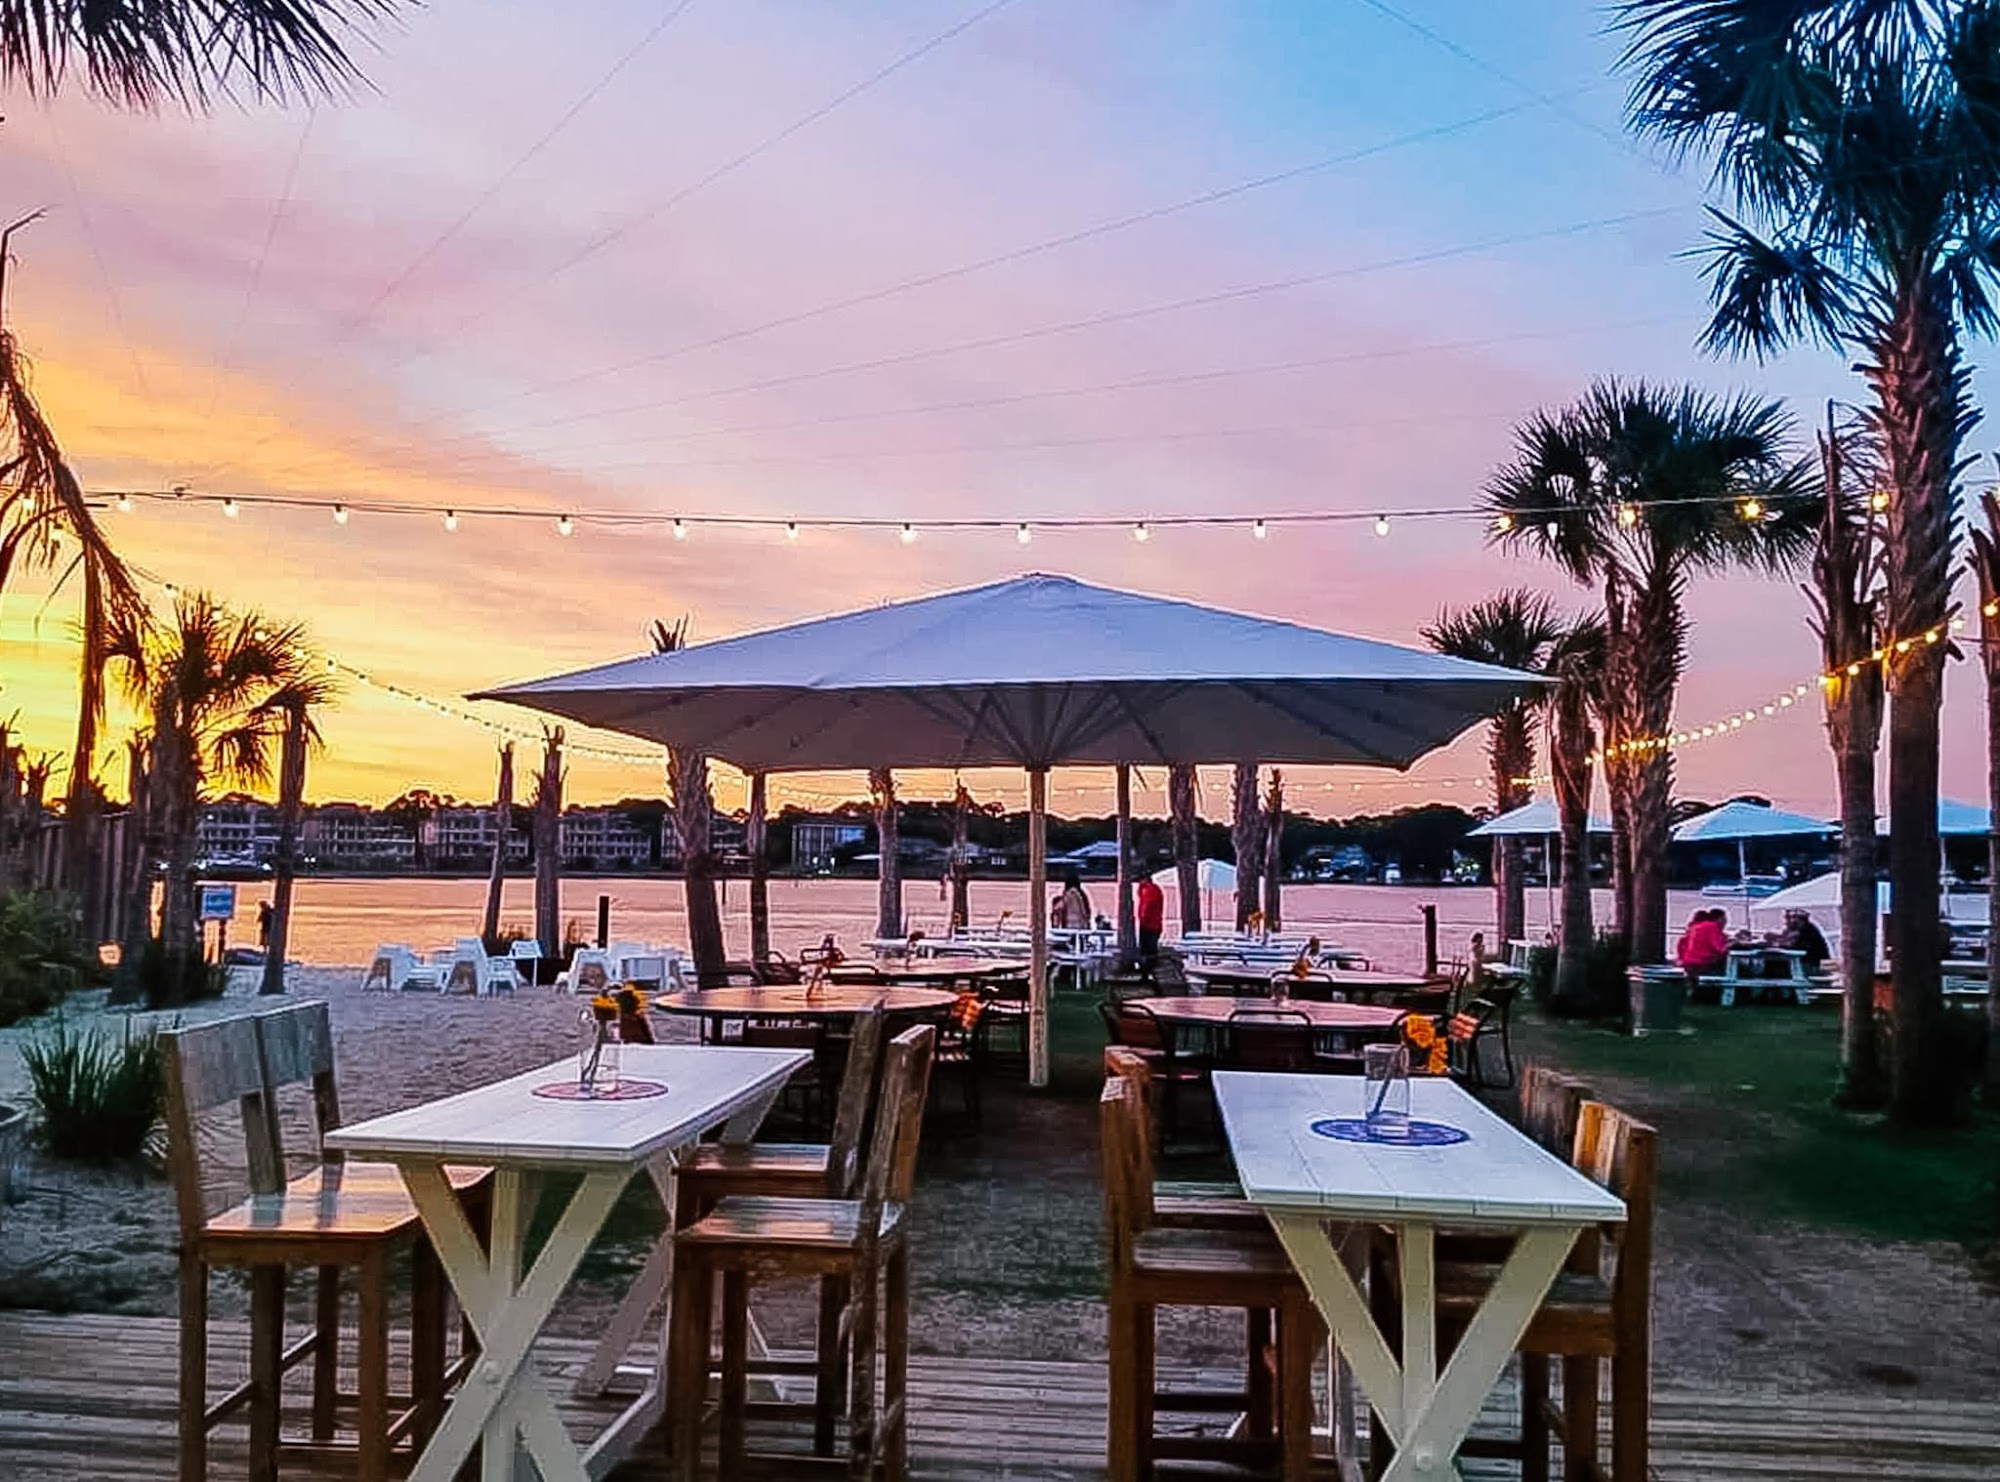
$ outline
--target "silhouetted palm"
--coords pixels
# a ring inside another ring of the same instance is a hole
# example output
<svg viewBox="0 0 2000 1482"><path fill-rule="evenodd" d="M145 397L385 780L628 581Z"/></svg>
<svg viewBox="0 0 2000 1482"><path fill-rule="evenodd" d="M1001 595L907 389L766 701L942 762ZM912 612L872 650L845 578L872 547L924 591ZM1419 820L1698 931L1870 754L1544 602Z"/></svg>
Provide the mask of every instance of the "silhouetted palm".
<svg viewBox="0 0 2000 1482"><path fill-rule="evenodd" d="M52 96L75 78L92 94L124 107L150 109L167 102L200 109L219 98L250 96L281 100L341 93L361 80L348 52L351 39L394 13L397 0L0 0L0 83Z"/></svg>
<svg viewBox="0 0 2000 1482"><path fill-rule="evenodd" d="M2000 253L2000 7L1991 0L1829 0L1775 6L1766 0L1627 0L1618 23L1632 37L1623 65L1636 76L1628 109L1638 130L1705 160L1734 199L1735 215L1716 214L1709 263L1715 311L1706 336L1710 347L1765 356L1799 340L1816 340L1856 355L1874 396L1870 417L1885 468L1886 586L1883 625L1891 636L1918 640L1889 654L1891 881L1901 939L1894 961L1896 1020L1895 1112L1906 1121L1945 1117L1950 1089L1936 1073L1932 1033L1941 1002L1936 803L1944 644L1920 641L1947 621L1962 441L1974 418L1960 342L1964 332L1990 336L2000 322L1990 290Z"/></svg>
<svg viewBox="0 0 2000 1482"><path fill-rule="evenodd" d="M1433 649L1450 656L1532 673L1545 673L1554 646L1567 630L1548 595L1518 588L1505 590L1460 609L1445 608L1420 634ZM1496 812L1503 813L1528 802L1534 757L1532 723L1548 696L1539 691L1506 702L1489 718L1488 749ZM1519 841L1501 836L1493 841L1492 857L1498 931L1502 943L1525 935L1525 893Z"/></svg>
<svg viewBox="0 0 2000 1482"><path fill-rule="evenodd" d="M282 994L305 787L308 753L323 743L317 717L336 698L337 686L329 672L314 672L308 663L303 672L268 695L253 711L253 717L276 729L280 739L278 803L279 829L273 867L272 912L264 942L265 958L259 992L265 994Z"/></svg>
<svg viewBox="0 0 2000 1482"><path fill-rule="evenodd" d="M1552 644L1544 668L1558 683L1549 699L1551 775L1559 822L1560 852L1560 896L1557 963L1553 995L1559 1003L1575 1005L1588 995L1590 956L1595 937L1590 880L1589 807L1597 742L1590 725L1603 686L1607 636L1602 620L1593 614L1568 627Z"/></svg>
<svg viewBox="0 0 2000 1482"><path fill-rule="evenodd" d="M1741 567L1779 573L1803 559L1818 514L1813 478L1788 450L1791 420L1780 404L1749 397L1720 399L1699 391L1609 380L1596 383L1574 407L1535 413L1516 432L1517 457L1492 477L1484 493L1499 543L1532 548L1604 592L1607 650L1606 772L1615 816L1629 839L1631 908L1627 925L1635 961L1657 962L1665 953L1665 879L1671 751L1645 741L1667 734L1686 657L1685 589L1692 576Z"/></svg>

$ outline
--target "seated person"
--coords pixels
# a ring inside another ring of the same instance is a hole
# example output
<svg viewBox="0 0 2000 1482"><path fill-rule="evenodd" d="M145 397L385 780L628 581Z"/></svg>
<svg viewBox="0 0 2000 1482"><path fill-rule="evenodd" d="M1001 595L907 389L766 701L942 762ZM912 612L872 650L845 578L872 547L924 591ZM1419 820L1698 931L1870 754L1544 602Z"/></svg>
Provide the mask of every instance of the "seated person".
<svg viewBox="0 0 2000 1482"><path fill-rule="evenodd" d="M1830 957L1830 945L1807 911L1799 907L1786 911L1785 925L1776 945L1801 952L1806 972L1817 973Z"/></svg>
<svg viewBox="0 0 2000 1482"><path fill-rule="evenodd" d="M1725 929L1723 912L1718 909L1701 909L1693 914L1677 945L1676 958L1678 964L1692 978L1720 974L1727 963L1729 942Z"/></svg>

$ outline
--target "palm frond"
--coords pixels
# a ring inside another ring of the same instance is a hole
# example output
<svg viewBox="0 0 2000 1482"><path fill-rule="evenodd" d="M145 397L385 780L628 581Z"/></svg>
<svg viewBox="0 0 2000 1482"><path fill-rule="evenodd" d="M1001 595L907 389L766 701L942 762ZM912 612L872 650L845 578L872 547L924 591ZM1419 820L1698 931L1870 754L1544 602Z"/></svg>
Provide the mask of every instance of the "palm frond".
<svg viewBox="0 0 2000 1482"><path fill-rule="evenodd" d="M1740 222L1712 207L1710 214L1721 226L1707 234L1707 246L1700 250L1714 311L1700 341L1708 351L1749 352L1761 360L1801 338L1835 348L1856 323L1856 309L1846 281L1822 261L1808 242L1767 241Z"/></svg>
<svg viewBox="0 0 2000 1482"><path fill-rule="evenodd" d="M150 110L169 103L200 110L219 100L248 96L279 101L346 94L362 79L347 50L398 10L397 0L0 0L0 81L40 96L55 96L74 76L89 93L121 106Z"/></svg>

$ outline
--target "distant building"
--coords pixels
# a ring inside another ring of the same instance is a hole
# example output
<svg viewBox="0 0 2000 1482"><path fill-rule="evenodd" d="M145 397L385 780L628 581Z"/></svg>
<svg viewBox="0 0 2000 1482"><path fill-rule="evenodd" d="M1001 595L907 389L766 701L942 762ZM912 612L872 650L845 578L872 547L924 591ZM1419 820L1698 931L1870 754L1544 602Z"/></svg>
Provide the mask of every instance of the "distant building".
<svg viewBox="0 0 2000 1482"><path fill-rule="evenodd" d="M827 870L834 866L839 851L865 841L869 830L864 823L845 817L826 817L796 821L792 826L791 865L795 871L811 872Z"/></svg>
<svg viewBox="0 0 2000 1482"><path fill-rule="evenodd" d="M301 827L301 853L315 863L379 868L413 865L417 841L386 816L369 807L353 803L337 802L318 805L308 810Z"/></svg>
<svg viewBox="0 0 2000 1482"><path fill-rule="evenodd" d="M279 830L277 810L253 798L241 795L230 795L204 806L197 821L196 844L198 855L206 859L266 863L275 857Z"/></svg>
<svg viewBox="0 0 2000 1482"><path fill-rule="evenodd" d="M641 830L624 811L616 808L575 808L564 813L560 821L560 845L564 863L600 869L646 867L652 862L652 836Z"/></svg>
<svg viewBox="0 0 2000 1482"><path fill-rule="evenodd" d="M491 806L460 806L438 809L424 827L430 860L437 864L454 865L490 863L498 831L498 810ZM525 863L530 857L527 809L515 809L513 813L506 858L511 863Z"/></svg>

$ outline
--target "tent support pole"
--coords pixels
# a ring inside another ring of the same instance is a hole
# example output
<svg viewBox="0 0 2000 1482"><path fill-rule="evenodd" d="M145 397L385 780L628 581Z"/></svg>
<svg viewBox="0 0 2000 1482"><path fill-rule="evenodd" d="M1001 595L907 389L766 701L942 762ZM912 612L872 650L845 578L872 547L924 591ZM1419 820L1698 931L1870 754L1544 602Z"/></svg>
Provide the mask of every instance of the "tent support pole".
<svg viewBox="0 0 2000 1482"><path fill-rule="evenodd" d="M1028 772L1029 796L1029 853L1030 1013L1029 1034L1030 1086L1044 1089L1050 1081L1048 949L1048 903L1046 885L1046 833L1047 769L1031 768Z"/></svg>

